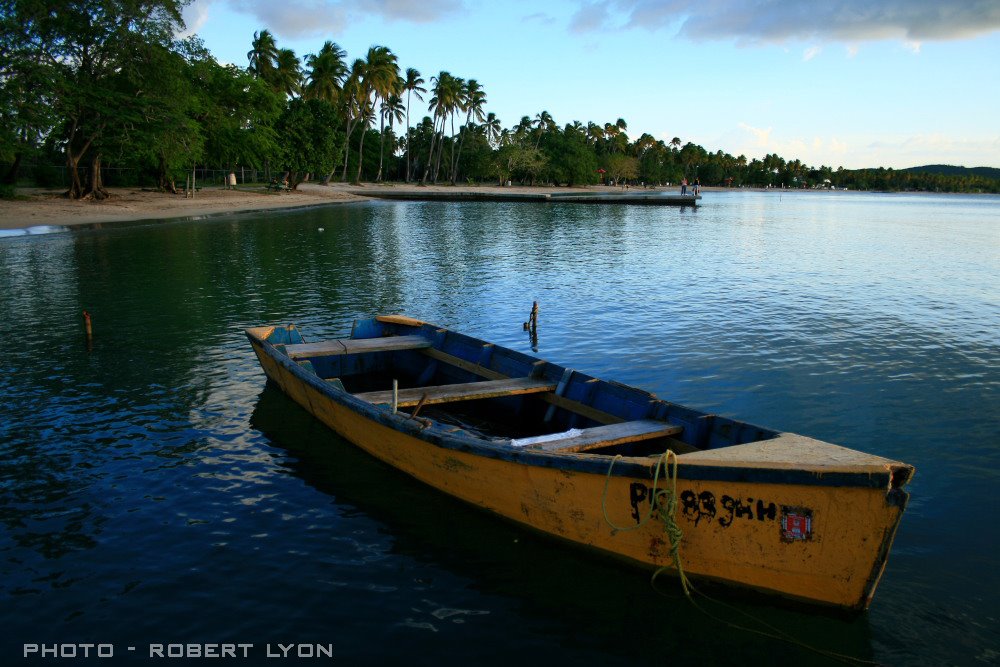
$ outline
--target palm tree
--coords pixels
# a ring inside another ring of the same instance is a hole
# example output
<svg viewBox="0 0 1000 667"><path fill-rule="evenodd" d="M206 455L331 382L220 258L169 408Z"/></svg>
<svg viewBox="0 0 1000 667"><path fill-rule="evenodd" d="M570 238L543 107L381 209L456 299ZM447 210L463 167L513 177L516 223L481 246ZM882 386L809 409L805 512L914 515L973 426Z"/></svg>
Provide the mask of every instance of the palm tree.
<svg viewBox="0 0 1000 667"><path fill-rule="evenodd" d="M486 102L486 95L481 86L475 79L471 79L466 82L462 92L462 102L467 115L464 128L460 135L457 158L453 157L451 180L453 186L457 180L458 162L460 158L465 136L468 132L473 119L479 122L486 120L482 110Z"/></svg>
<svg viewBox="0 0 1000 667"><path fill-rule="evenodd" d="M271 87L277 92L292 97L298 95L301 91L302 74L299 60L292 49L279 49Z"/></svg>
<svg viewBox="0 0 1000 667"><path fill-rule="evenodd" d="M487 139L492 148L497 148L500 142L502 127L499 119L494 112L489 112L485 121L485 130Z"/></svg>
<svg viewBox="0 0 1000 667"><path fill-rule="evenodd" d="M258 78L269 81L274 70L278 54L278 49L273 35L267 29L259 32L255 32L251 50L247 54L249 62L248 71Z"/></svg>
<svg viewBox="0 0 1000 667"><path fill-rule="evenodd" d="M394 122L402 122L404 115L404 107L401 99L398 94L391 94L387 99L383 100L380 110L382 121L382 130L380 133L380 153L378 174L375 180L379 183L382 179L383 162L384 152L384 126L387 119L391 132Z"/></svg>
<svg viewBox="0 0 1000 667"><path fill-rule="evenodd" d="M308 69L306 73L306 83L303 96L308 99L319 99L334 105L338 100L348 71L345 60L346 52L333 42L327 40L317 54L310 54L306 56L305 63Z"/></svg>
<svg viewBox="0 0 1000 667"><path fill-rule="evenodd" d="M391 94L402 88L402 81L399 74L396 56L385 46L374 46L369 48L363 65L358 98L363 119L361 139L359 146L359 156L358 167L355 182L360 182L363 160L364 140L369 118L374 118L375 100L385 99Z"/></svg>
<svg viewBox="0 0 1000 667"><path fill-rule="evenodd" d="M555 125L553 117L546 111L544 110L536 116L534 123L537 133L535 147L537 150L541 138L544 133L552 129Z"/></svg>
<svg viewBox="0 0 1000 667"><path fill-rule="evenodd" d="M432 122L434 129L432 136L428 161L421 183L426 183L431 171L434 162L435 144L439 144L437 165L440 166L440 156L443 149L444 129L447 116L454 103L456 84L456 79L446 71L441 71L437 77L431 77L432 89L431 87L432 96L430 100L428 109L434 113ZM441 124L440 136L436 127L439 120ZM434 183L437 179L437 169L435 169Z"/></svg>
<svg viewBox="0 0 1000 667"><path fill-rule="evenodd" d="M308 68L304 90L304 96L308 99L317 99L325 101L334 106L342 101L344 83L348 73L347 66L345 60L346 52L333 42L327 40L317 54L309 54L306 58L306 64ZM332 167L330 171L322 181L323 185L328 185L334 174L336 167Z"/></svg>
<svg viewBox="0 0 1000 667"><path fill-rule="evenodd" d="M605 137L605 133L602 127L591 121L587 124L586 132L589 143L596 146L599 142L603 141Z"/></svg>
<svg viewBox="0 0 1000 667"><path fill-rule="evenodd" d="M345 121L344 159L341 180L346 182L349 157L350 138L359 120L363 117L361 97L362 93L361 80L364 74L365 62L357 58L352 65L342 88L341 101L341 108Z"/></svg>
<svg viewBox="0 0 1000 667"><path fill-rule="evenodd" d="M674 150L678 149L681 145L682 141L679 137L673 137L669 143L674 149Z"/></svg>
<svg viewBox="0 0 1000 667"><path fill-rule="evenodd" d="M405 179L407 183L410 181L411 174L410 169L410 127L409 114L411 94L415 94L419 101L423 101L422 93L428 92L421 86L426 82L421 76L419 71L413 68L407 68L404 83L404 89L407 93L406 112L406 174Z"/></svg>

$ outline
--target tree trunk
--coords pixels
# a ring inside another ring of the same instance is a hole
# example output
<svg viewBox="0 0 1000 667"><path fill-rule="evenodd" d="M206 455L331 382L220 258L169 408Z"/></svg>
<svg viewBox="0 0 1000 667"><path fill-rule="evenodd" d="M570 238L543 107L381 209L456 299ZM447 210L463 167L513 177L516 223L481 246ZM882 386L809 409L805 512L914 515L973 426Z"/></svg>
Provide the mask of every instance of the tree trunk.
<svg viewBox="0 0 1000 667"><path fill-rule="evenodd" d="M66 158L67 174L70 180L70 184L69 189L65 195L71 199L80 199L83 195L83 187L79 176L78 167L80 156L75 156L72 151L71 147L67 144L66 153Z"/></svg>
<svg viewBox="0 0 1000 667"><path fill-rule="evenodd" d="M16 185L18 177L20 165L23 157L21 150L15 153L14 160L4 177L2 183L9 185Z"/></svg>
<svg viewBox="0 0 1000 667"><path fill-rule="evenodd" d="M444 136L445 118L442 119L441 134L441 139L439 143L438 154L435 164L433 183L436 184L439 176L441 160L443 153L443 142Z"/></svg>
<svg viewBox="0 0 1000 667"><path fill-rule="evenodd" d="M355 184L360 184L360 180L363 164L363 159L364 141L366 133L366 127L362 127L359 148L359 160L357 172L355 180Z"/></svg>
<svg viewBox="0 0 1000 667"><path fill-rule="evenodd" d="M95 152L91 160L91 167L89 176L87 189L83 195L86 198L92 198L96 200L102 200L109 197L109 192L104 188L101 170L102 155L98 152Z"/></svg>
<svg viewBox="0 0 1000 667"><path fill-rule="evenodd" d="M436 119L432 124L432 134L429 157L422 180L422 184L426 184L430 171L431 167L433 163L434 149L437 136L437 130Z"/></svg>
<svg viewBox="0 0 1000 667"><path fill-rule="evenodd" d="M407 91L407 98L406 121L406 165L405 182L409 184L411 175L410 166L411 161L410 148L410 124L409 117L410 99L411 91Z"/></svg>
<svg viewBox="0 0 1000 667"><path fill-rule="evenodd" d="M161 154L158 161L157 174L158 189L161 191L168 191L172 194L177 194L176 187L172 178L169 178L167 174L166 163L164 156Z"/></svg>
<svg viewBox="0 0 1000 667"><path fill-rule="evenodd" d="M356 121L353 123L349 117L345 127L346 132L344 148L344 161L341 179L342 183L347 181L347 171L349 159L350 141L350 137L357 125Z"/></svg>
<svg viewBox="0 0 1000 667"><path fill-rule="evenodd" d="M382 178L384 151L384 131L385 125L384 121L385 119L383 115L380 121L380 136L379 159L379 167L375 182L381 182Z"/></svg>
<svg viewBox="0 0 1000 667"><path fill-rule="evenodd" d="M459 137L458 142L456 142L454 130L454 114L452 117L452 130L453 134L452 137L453 141L451 149L451 158L450 181L453 186L455 184L457 173L456 143L460 143L463 137L462 128L459 128Z"/></svg>

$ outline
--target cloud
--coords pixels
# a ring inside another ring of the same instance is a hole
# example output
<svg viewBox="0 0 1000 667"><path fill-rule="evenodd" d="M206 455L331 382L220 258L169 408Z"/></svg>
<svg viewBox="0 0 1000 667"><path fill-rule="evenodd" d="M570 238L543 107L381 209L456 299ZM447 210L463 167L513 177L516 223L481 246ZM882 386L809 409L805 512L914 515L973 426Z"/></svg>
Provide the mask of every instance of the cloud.
<svg viewBox="0 0 1000 667"><path fill-rule="evenodd" d="M739 128L743 129L753 137L755 146L765 148L769 145L772 128L762 129L753 127L745 123L741 122L738 124Z"/></svg>
<svg viewBox="0 0 1000 667"><path fill-rule="evenodd" d="M215 3L225 3L231 10L252 15L265 27L280 37L288 38L338 34L349 24L370 17L375 17L387 22L428 23L456 16L466 11L462 0L241 0L196 0L190 9L198 7L199 26L206 19L208 5ZM188 9L184 16L188 20Z"/></svg>
<svg viewBox="0 0 1000 667"><path fill-rule="evenodd" d="M851 43L890 39L914 43L969 38L997 31L1000 27L1000 4L994 0L841 0L837 2L777 2L769 0L608 0L600 6L603 14L621 17L615 27L655 29L676 27L679 34L695 40L734 39L742 43L777 43L793 40L818 40ZM609 24L594 22L596 2L583 2L571 21L571 29L575 31L605 29Z"/></svg>
<svg viewBox="0 0 1000 667"><path fill-rule="evenodd" d="M182 10L182 16L185 23L185 28L175 36L179 39L184 39L197 33L208 19L209 13L210 0L196 0Z"/></svg>
<svg viewBox="0 0 1000 667"><path fill-rule="evenodd" d="M608 3L598 1L585 3L571 18L569 27L571 32L581 33L601 30L609 24L608 7Z"/></svg>
<svg viewBox="0 0 1000 667"><path fill-rule="evenodd" d="M822 50L822 48L818 46L812 46L804 51L803 56L803 61L809 61L816 57Z"/></svg>
<svg viewBox="0 0 1000 667"><path fill-rule="evenodd" d="M544 26L552 26L555 22L555 18L550 15L543 12L537 12L523 17L521 22L527 23L536 22Z"/></svg>

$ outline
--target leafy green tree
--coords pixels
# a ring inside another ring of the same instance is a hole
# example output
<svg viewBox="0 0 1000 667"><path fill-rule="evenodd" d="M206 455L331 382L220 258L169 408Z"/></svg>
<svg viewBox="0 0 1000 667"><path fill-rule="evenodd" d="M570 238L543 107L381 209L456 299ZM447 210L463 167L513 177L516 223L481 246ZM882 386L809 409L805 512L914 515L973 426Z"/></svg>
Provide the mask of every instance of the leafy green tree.
<svg viewBox="0 0 1000 667"><path fill-rule="evenodd" d="M289 185L294 191L308 173L326 173L333 167L341 149L340 144L343 140L343 135L339 131L339 121L333 108L328 103L315 99L292 99L289 103L276 124L276 130L281 139L280 162L288 172Z"/></svg>
<svg viewBox="0 0 1000 667"><path fill-rule="evenodd" d="M616 185L621 181L627 181L630 179L635 179L639 173L639 162L637 158L630 156L618 154L610 155L607 161L607 166L608 176Z"/></svg>
<svg viewBox="0 0 1000 667"><path fill-rule="evenodd" d="M175 31L184 25L180 15L183 0L149 0L142 2L127 0L77 0L43 7L36 2L14 2L15 17L26 29L26 37L39 47L39 62L45 62L51 72L53 112L61 119L57 130L63 144L70 181L69 196L73 198L107 196L101 180L102 155L105 147L119 141L113 134L142 121L141 111L147 106L136 94L157 85L158 71L143 66L144 57L136 57L151 48L170 49ZM85 157L90 159L89 179L86 188L79 177L78 166Z"/></svg>

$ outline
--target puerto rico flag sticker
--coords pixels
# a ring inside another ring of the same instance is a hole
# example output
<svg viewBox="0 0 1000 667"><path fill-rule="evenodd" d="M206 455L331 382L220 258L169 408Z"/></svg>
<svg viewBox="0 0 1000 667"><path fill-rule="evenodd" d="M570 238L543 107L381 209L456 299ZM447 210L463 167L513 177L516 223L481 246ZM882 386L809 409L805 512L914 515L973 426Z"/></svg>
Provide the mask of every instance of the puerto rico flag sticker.
<svg viewBox="0 0 1000 667"><path fill-rule="evenodd" d="M812 513L809 509L798 507L789 507L783 506L781 518L781 533L782 541L791 542L812 539Z"/></svg>

